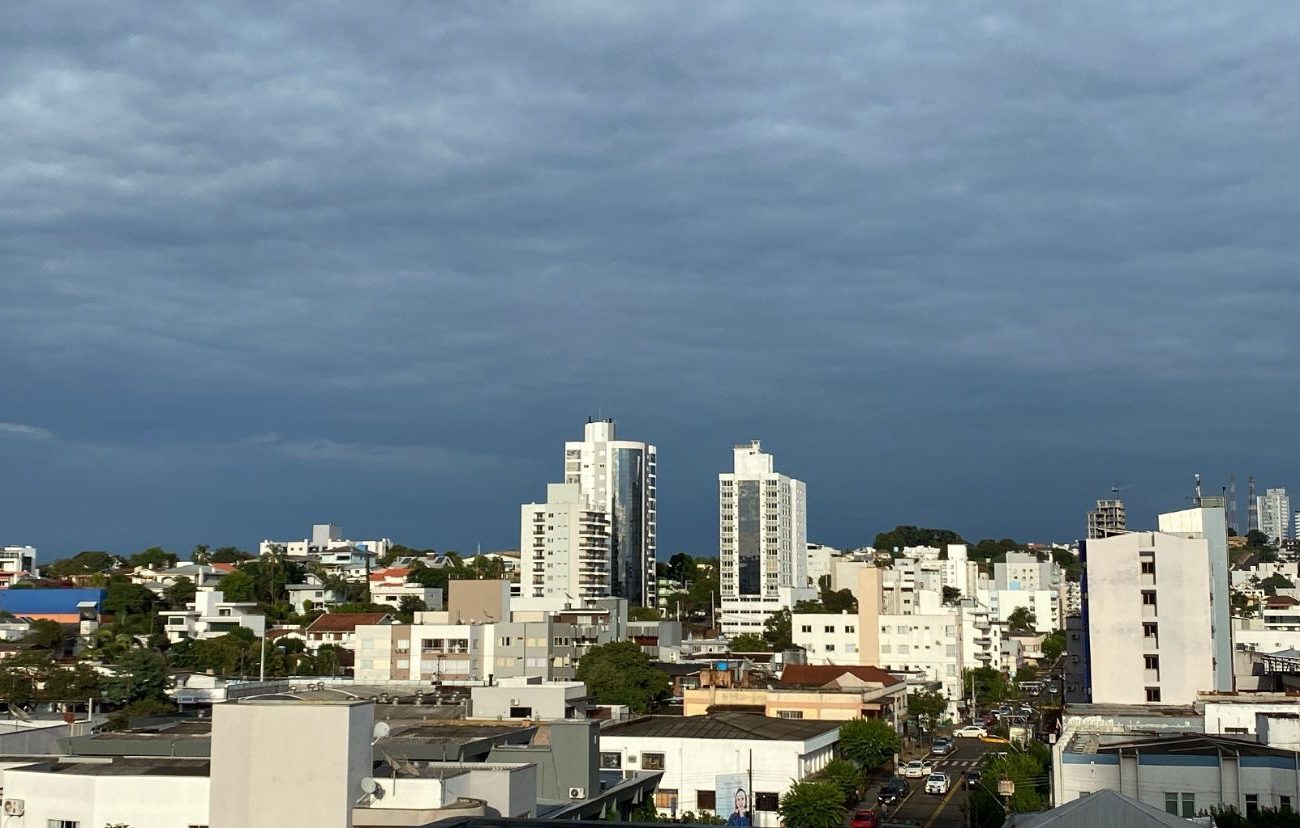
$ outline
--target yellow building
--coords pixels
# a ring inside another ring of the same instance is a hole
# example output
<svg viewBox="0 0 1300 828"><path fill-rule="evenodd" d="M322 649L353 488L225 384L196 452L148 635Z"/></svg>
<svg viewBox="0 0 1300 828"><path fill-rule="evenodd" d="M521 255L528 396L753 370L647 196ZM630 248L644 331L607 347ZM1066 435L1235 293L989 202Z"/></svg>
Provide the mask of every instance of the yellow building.
<svg viewBox="0 0 1300 828"><path fill-rule="evenodd" d="M701 675L702 687L684 691L683 712L686 717L699 716L718 711L748 711L775 718L842 721L858 718L886 718L903 717L906 709L905 680L873 666L794 665L785 669L780 679L759 682L735 681L730 673L704 671Z"/></svg>

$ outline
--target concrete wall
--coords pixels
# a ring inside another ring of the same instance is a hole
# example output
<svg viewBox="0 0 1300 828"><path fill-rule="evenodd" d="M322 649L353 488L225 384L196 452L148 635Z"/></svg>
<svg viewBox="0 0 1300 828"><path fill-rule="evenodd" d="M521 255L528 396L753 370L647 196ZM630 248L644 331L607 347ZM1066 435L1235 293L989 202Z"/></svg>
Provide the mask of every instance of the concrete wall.
<svg viewBox="0 0 1300 828"><path fill-rule="evenodd" d="M474 621L485 623L492 623L506 620L508 616L510 582L505 580L453 580L448 583L448 610L449 620L453 623L467 623Z"/></svg>
<svg viewBox="0 0 1300 828"><path fill-rule="evenodd" d="M1219 804L1230 804L1244 813L1246 794L1257 795L1260 807L1280 808L1283 796L1288 797L1293 810L1300 799L1297 795L1297 772L1294 757L1242 757L1240 768L1235 758L1225 757L1221 764L1218 756L1154 755L1143 756L1140 760L1126 756L1122 767L1118 756L1107 754L1067 754L1063 763L1060 805L1101 789L1109 789L1164 810L1166 792L1189 793L1194 794L1197 813Z"/></svg>
<svg viewBox="0 0 1300 828"><path fill-rule="evenodd" d="M371 742L374 719L374 703L245 702L216 705L213 710L212 766L213 772L210 796L211 828L281 828L288 825L310 825L314 828L351 828L351 807L361 794L359 781L372 772Z"/></svg>
<svg viewBox="0 0 1300 828"><path fill-rule="evenodd" d="M26 726L0 722L0 754L9 755L23 755L56 754L61 752L59 740L71 736L72 726L60 723L43 723L37 726Z"/></svg>
<svg viewBox="0 0 1300 828"><path fill-rule="evenodd" d="M4 773L4 798L24 800L25 817L4 819L5 828L45 828L49 820L66 820L75 822L84 828L93 828L120 823L136 828L168 828L209 825L209 779L204 776L102 776L73 773L52 773L11 769Z"/></svg>

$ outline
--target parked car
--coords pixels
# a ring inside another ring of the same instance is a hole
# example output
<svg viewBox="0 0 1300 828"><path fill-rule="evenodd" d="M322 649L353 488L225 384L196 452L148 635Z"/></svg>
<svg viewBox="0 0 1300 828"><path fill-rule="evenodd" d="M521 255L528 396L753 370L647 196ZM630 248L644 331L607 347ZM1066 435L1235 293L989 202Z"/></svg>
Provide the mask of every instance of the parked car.
<svg viewBox="0 0 1300 828"><path fill-rule="evenodd" d="M920 759L910 761L903 766L901 770L901 776L908 778L924 778L933 772L933 767L929 761Z"/></svg>
<svg viewBox="0 0 1300 828"><path fill-rule="evenodd" d="M951 752L954 748L952 742L946 738L936 738L931 745L931 754L939 756L944 756Z"/></svg>
<svg viewBox="0 0 1300 828"><path fill-rule="evenodd" d="M988 731L982 726L972 724L956 729L953 734L955 738L983 738L988 736Z"/></svg>
<svg viewBox="0 0 1300 828"><path fill-rule="evenodd" d="M850 828L880 828L880 817L877 811L873 809L862 809L856 811L851 818L850 823Z"/></svg>
<svg viewBox="0 0 1300 828"><path fill-rule="evenodd" d="M980 782L982 778L981 772L977 769L968 769L963 775L963 781L966 788L972 788L977 786Z"/></svg>
<svg viewBox="0 0 1300 828"><path fill-rule="evenodd" d="M951 781L949 776L943 772L933 772L927 777L924 790L928 794L938 794L940 795L948 793L951 786Z"/></svg>
<svg viewBox="0 0 1300 828"><path fill-rule="evenodd" d="M878 802L883 805L892 807L900 803L910 792L910 785L906 779L895 777L886 782L878 794Z"/></svg>

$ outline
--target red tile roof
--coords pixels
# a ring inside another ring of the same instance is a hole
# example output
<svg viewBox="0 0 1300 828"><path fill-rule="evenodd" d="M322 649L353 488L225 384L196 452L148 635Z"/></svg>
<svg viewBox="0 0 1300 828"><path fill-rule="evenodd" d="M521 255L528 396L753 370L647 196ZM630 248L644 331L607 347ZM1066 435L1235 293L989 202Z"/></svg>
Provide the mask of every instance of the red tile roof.
<svg viewBox="0 0 1300 828"><path fill-rule="evenodd" d="M1277 609L1300 605L1300 601L1289 596L1271 596L1266 599L1266 607Z"/></svg>
<svg viewBox="0 0 1300 828"><path fill-rule="evenodd" d="M886 687L902 683L903 680L878 667L866 665L789 665L781 674L781 684L808 687L823 687L836 683L843 675L850 674L864 682L878 684Z"/></svg>
<svg viewBox="0 0 1300 828"><path fill-rule="evenodd" d="M214 563L210 565L214 570L228 574L232 572L237 568L235 564L227 563Z"/></svg>
<svg viewBox="0 0 1300 828"><path fill-rule="evenodd" d="M372 625L386 623L392 623L393 619L388 613L374 612L370 613L326 613L318 617L307 626L307 633L320 632L354 632L356 627L360 625Z"/></svg>
<svg viewBox="0 0 1300 828"><path fill-rule="evenodd" d="M382 582L388 578L400 578L405 579L413 570L409 568L391 567L390 568L378 570L370 574L370 581Z"/></svg>

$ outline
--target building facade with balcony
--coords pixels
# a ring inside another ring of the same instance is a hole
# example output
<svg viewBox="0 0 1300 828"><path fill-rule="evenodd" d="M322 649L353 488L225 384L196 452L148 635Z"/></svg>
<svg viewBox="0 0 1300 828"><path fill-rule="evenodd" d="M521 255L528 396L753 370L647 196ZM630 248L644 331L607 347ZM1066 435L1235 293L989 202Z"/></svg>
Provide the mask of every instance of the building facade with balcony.
<svg viewBox="0 0 1300 828"><path fill-rule="evenodd" d="M610 517L604 510L590 506L578 483L548 484L546 502L525 504L521 508L520 549L520 595L529 598L564 598L575 604L586 605L612 594Z"/></svg>
<svg viewBox="0 0 1300 828"><path fill-rule="evenodd" d="M185 610L163 611L158 614L163 620L164 630L169 640L174 644L186 639L210 639L219 637L239 628L249 629L259 638L263 636L265 629L265 617L257 608L256 602L227 602L222 591L209 587L199 589Z"/></svg>

